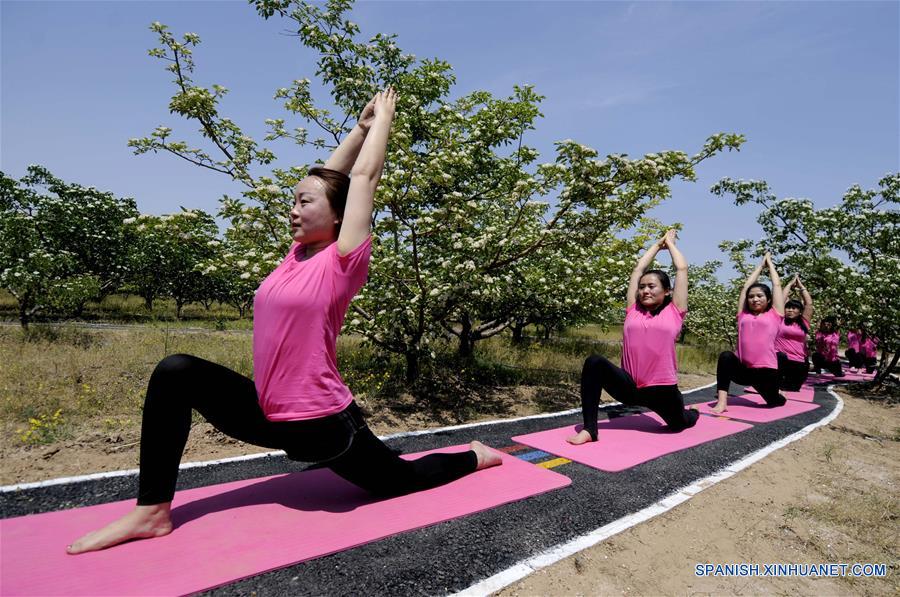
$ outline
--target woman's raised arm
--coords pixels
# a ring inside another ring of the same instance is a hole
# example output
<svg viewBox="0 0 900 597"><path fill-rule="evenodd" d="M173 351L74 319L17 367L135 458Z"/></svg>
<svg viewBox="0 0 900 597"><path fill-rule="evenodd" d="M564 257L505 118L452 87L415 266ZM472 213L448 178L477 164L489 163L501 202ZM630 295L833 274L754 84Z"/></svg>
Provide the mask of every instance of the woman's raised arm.
<svg viewBox="0 0 900 597"><path fill-rule="evenodd" d="M689 287L688 272L688 262L680 251L675 245L676 233L673 228L666 232L664 248L668 249L676 270L676 274L672 299L677 308L682 311L686 311L688 304L688 291Z"/></svg>
<svg viewBox="0 0 900 597"><path fill-rule="evenodd" d="M772 307L779 315L784 316L784 312L785 298L780 281L780 278L772 261L771 254L767 252L765 257L769 273L769 276L772 282Z"/></svg>
<svg viewBox="0 0 900 597"><path fill-rule="evenodd" d="M388 139L395 111L396 101L396 92L390 86L387 90L378 93L371 102L373 115L371 125L351 170L351 178L343 220L337 242L338 254L346 255L362 244L370 232L375 192L383 170Z"/></svg>
<svg viewBox="0 0 900 597"><path fill-rule="evenodd" d="M360 115L357 124L333 152L324 165L325 168L349 175L363 145L374 118L374 106L375 98L368 102Z"/></svg>

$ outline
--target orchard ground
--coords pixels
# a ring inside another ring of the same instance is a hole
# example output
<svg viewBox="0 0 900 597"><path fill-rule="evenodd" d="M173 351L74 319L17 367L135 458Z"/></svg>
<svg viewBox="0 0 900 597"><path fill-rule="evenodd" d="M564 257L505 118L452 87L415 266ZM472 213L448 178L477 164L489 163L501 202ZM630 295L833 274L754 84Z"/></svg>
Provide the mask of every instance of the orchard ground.
<svg viewBox="0 0 900 597"><path fill-rule="evenodd" d="M658 594L709 593L897 594L900 466L895 459L900 430L898 386L892 385L878 395L860 386L840 391L846 407L835 421L666 513L539 572L500 592L505 595L564 594ZM71 326L37 326L27 335L14 325L0 327L2 437L0 483L8 484L137 467L141 400L148 376L158 360L167 354L189 352L249 374L252 368L249 327L244 322L197 320L180 323L164 322L101 330ZM617 359L619 331L588 326L552 341L513 346L506 337L479 343L477 360L457 364L456 373L430 371L431 382L405 392L398 386L401 372L375 357L354 338L342 338L338 349L343 372L378 435L578 407L577 378L584 355L595 351ZM705 563L786 563L867 562L888 564L888 576L882 579L696 578L693 566ZM201 461L266 451L227 438L199 418L194 422L184 461ZM715 362L711 351L689 346L680 347L681 387L685 390L713 382Z"/></svg>

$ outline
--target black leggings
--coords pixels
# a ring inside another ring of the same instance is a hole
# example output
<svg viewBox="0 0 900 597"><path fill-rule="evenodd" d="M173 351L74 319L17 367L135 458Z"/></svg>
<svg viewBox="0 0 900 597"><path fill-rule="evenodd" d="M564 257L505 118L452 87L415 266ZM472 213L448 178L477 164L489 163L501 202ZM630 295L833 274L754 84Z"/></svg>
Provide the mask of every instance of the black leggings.
<svg viewBox="0 0 900 597"><path fill-rule="evenodd" d="M138 505L150 505L173 501L180 460L190 431L192 408L198 411L218 430L241 441L268 448L284 450L290 459L322 463L343 478L375 495L392 496L405 494L444 484L476 471L478 456L472 451L449 454L431 454L413 461L403 460L375 436L366 425L355 402L339 414L311 420L275 422L267 420L259 406L254 381L222 366L190 355L171 355L158 364L149 381L142 421Z"/></svg>
<svg viewBox="0 0 900 597"><path fill-rule="evenodd" d="M862 353L854 349L846 349L845 354L849 362L850 367L858 369L862 369L864 367L869 374L877 368L877 357L867 357Z"/></svg>
<svg viewBox="0 0 900 597"><path fill-rule="evenodd" d="M598 408L602 390L606 390L613 398L626 405L642 406L650 409L659 415L671 429L678 431L694 426L699 416L697 411L691 409L685 410L683 399L677 385L637 387L632 377L624 370L614 365L603 356L591 355L584 363L581 379L581 396L584 427L596 442L598 431Z"/></svg>
<svg viewBox="0 0 900 597"><path fill-rule="evenodd" d="M779 374L778 369L768 368L751 368L742 363L735 353L728 351L723 351L719 356L717 367L717 389L728 392L732 382L753 387L763 398L769 407L781 406L785 404L786 400L779 392Z"/></svg>
<svg viewBox="0 0 900 597"><path fill-rule="evenodd" d="M851 348L848 348L845 352L845 356L847 359L851 368L856 368L858 369L864 367L864 358L861 352Z"/></svg>
<svg viewBox="0 0 900 597"><path fill-rule="evenodd" d="M824 356L818 352L814 352L812 355L812 360L814 371L819 374L823 368L830 372L833 376L838 377L844 376L840 360L831 361L827 361Z"/></svg>
<svg viewBox="0 0 900 597"><path fill-rule="evenodd" d="M783 390L794 391L798 391L806 380L808 375L809 367L808 361L800 362L794 361L789 359L785 353L777 352L778 364L778 370L780 381L779 387Z"/></svg>

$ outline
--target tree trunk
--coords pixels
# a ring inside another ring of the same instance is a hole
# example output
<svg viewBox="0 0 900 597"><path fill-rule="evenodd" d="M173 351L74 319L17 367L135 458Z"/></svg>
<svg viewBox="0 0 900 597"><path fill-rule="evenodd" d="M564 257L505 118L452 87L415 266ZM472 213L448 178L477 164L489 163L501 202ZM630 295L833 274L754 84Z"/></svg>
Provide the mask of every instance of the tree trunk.
<svg viewBox="0 0 900 597"><path fill-rule="evenodd" d="M900 359L900 351L895 352L889 366L884 367L884 362L886 359L886 354L883 350L881 367L879 369L876 375L874 382L876 386L880 386L897 364Z"/></svg>
<svg viewBox="0 0 900 597"><path fill-rule="evenodd" d="M471 320L469 318L468 314L463 314L461 321L462 327L459 339L460 339L458 351L459 356L466 358L471 357L473 353L472 328Z"/></svg>
<svg viewBox="0 0 900 597"><path fill-rule="evenodd" d="M23 330L27 331L30 318L27 310L24 306L24 300L20 300L19 316L20 324Z"/></svg>
<svg viewBox="0 0 900 597"><path fill-rule="evenodd" d="M517 320L512 325L512 340L513 344L521 344L524 340L524 329L526 324Z"/></svg>
<svg viewBox="0 0 900 597"><path fill-rule="evenodd" d="M420 374L420 366L418 354L412 351L408 351L404 353L406 361L406 370L405 375L407 383L414 383L418 378Z"/></svg>

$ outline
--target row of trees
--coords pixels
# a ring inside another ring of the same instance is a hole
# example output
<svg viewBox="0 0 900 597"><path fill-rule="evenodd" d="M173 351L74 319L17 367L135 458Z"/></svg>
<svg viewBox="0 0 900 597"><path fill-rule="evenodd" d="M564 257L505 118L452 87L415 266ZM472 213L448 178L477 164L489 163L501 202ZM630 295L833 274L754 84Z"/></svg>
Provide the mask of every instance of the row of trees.
<svg viewBox="0 0 900 597"><path fill-rule="evenodd" d="M200 210L185 210L176 214L160 216L140 214L133 199L115 197L112 193L62 181L42 166L32 165L19 181L0 172L0 285L17 299L20 323L25 327L37 316L71 317L79 315L88 301L101 300L110 294L123 292L142 296L149 310L158 297L174 298L179 316L184 305L193 302L209 303L216 301L233 305L243 314L251 301L262 269L231 251L228 239L218 239L218 228L212 216ZM267 267L275 267L275 254L270 254Z"/></svg>
<svg viewBox="0 0 900 597"><path fill-rule="evenodd" d="M879 180L877 188L866 190L854 184L834 207L817 209L809 199L777 198L765 182L723 179L711 188L713 195L733 201L736 206L755 203L761 210L757 219L763 231L763 237L756 242L748 240L726 241L720 244L737 276L725 283L714 275L722 262L715 261L690 268L690 307L684 330L713 344L735 345L736 339L734 312L739 292L747 276L764 253L769 250L785 284L795 274L802 278L814 299L814 328L824 316L835 315L843 329L864 329L878 338L881 355L878 377L879 382L895 368L900 358L900 250L900 214L896 207L900 196L900 173L889 173Z"/></svg>
<svg viewBox="0 0 900 597"><path fill-rule="evenodd" d="M250 2L263 19L283 18L317 60L317 77L330 94L330 102L315 103L310 79L300 79L274 92L286 115L264 120L270 129L261 145L219 110L226 87L196 84L193 51L201 39L191 32L178 39L162 23L151 24L160 42L148 53L166 64L175 84L169 110L199 125L201 146L172 138L172 129L161 125L148 136L128 141L136 154L164 152L234 179L241 192L223 198L218 215L228 224L219 238L211 216L195 210L159 217L137 214L133 201L62 183L38 167L20 182L3 177L3 209L16 216L0 229L0 282L28 309L41 308L34 295L78 297L126 288L143 296L149 305L158 296L174 297L179 307L189 301L221 300L244 310L251 304L254 290L291 244L286 225L292 190L310 165L276 168L276 145L287 142L294 150L332 150L355 123L355 117L375 91L392 84L401 94L373 222L373 259L368 283L353 303L345 326L382 350L405 358L408 379L414 380L436 341L456 340L460 354L471 355L478 342L509 329L518 338L527 324L555 328L589 321L617 321L629 271L645 243L666 228L648 216L649 210L669 197L672 180L695 180L695 166L719 153L738 149L745 140L740 134L713 134L696 153L664 151L633 159L623 154L606 154L572 140L558 141L552 161L540 163L538 151L526 144L526 134L537 126L542 98L530 86L516 87L507 98L480 91L452 98L454 79L450 65L440 60L421 60L400 50L394 36L379 34L368 40L359 39L359 26L347 19L351 0L331 0L325 6L287 0L256 0ZM734 336L734 284L718 281L714 262L693 268L689 331L715 342L729 342ZM761 242L794 270L806 274L809 263L792 256L799 250L778 235L791 224L768 214L777 200L759 193L751 197L767 208L760 220L771 239ZM103 267L80 256L88 253L61 242L93 229L102 205L110 204L109 226L90 249L116 264ZM82 196L86 220L70 214L59 221L79 222L71 235L60 233L50 239L39 228L53 209L71 209ZM59 269L33 275L49 285L39 292L15 285L31 265L36 273L51 253ZM739 204L750 200L743 184L725 180L713 190L720 195L734 193ZM754 247L744 242L723 246L738 260ZM838 249L852 255L862 254L844 240ZM56 198L34 192L37 185L45 185ZM28 239L7 249L8 237Z"/></svg>

